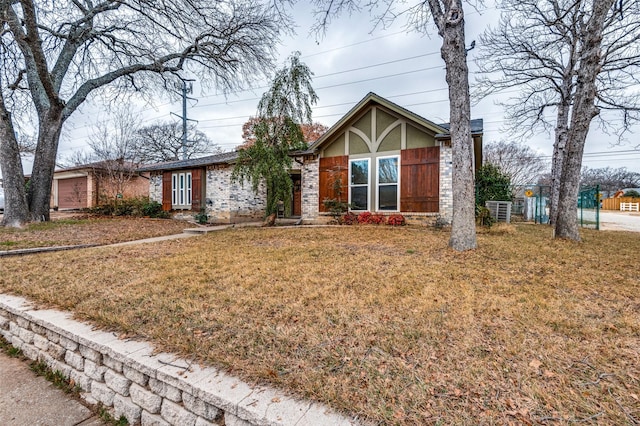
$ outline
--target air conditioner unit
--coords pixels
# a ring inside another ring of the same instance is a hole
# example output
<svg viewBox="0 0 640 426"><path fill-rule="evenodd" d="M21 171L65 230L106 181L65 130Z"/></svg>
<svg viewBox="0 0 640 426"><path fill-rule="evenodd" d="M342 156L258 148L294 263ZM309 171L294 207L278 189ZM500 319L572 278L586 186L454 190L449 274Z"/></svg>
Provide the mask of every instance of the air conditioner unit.
<svg viewBox="0 0 640 426"><path fill-rule="evenodd" d="M504 201L486 201L486 207L490 212L491 216L498 222L503 222L510 223L511 212L512 202Z"/></svg>

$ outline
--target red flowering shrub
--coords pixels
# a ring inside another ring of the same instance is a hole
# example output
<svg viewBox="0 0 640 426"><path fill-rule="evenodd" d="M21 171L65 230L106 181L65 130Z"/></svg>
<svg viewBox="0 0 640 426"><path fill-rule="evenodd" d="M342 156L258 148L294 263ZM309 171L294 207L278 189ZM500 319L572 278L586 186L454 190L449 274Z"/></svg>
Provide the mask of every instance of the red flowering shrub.
<svg viewBox="0 0 640 426"><path fill-rule="evenodd" d="M348 212L341 217L341 223L345 225L352 225L358 223L358 217L354 213Z"/></svg>
<svg viewBox="0 0 640 426"><path fill-rule="evenodd" d="M384 224L386 223L386 219L385 216L377 214L373 215L371 215L368 220L368 223L371 224Z"/></svg>
<svg viewBox="0 0 640 426"><path fill-rule="evenodd" d="M400 226L405 225L406 222L404 216L403 216L399 214L395 214L397 215L392 215L388 217L387 222L388 225L395 226Z"/></svg>
<svg viewBox="0 0 640 426"><path fill-rule="evenodd" d="M357 216L357 220L359 224L364 224L369 223L369 220L372 215L370 212L362 212Z"/></svg>

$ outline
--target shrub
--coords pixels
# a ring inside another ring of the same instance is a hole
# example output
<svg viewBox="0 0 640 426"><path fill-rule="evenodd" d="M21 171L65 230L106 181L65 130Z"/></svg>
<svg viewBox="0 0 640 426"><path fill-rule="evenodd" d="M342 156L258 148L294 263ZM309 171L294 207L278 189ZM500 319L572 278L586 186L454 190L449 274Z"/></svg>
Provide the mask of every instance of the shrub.
<svg viewBox="0 0 640 426"><path fill-rule="evenodd" d="M348 203L341 201L337 199L326 199L322 201L326 210L333 216L335 220L339 222L339 218L348 211L350 206Z"/></svg>
<svg viewBox="0 0 640 426"><path fill-rule="evenodd" d="M406 224L406 222L404 216L400 214L396 214L389 216L387 220L387 224L391 226L401 226Z"/></svg>
<svg viewBox="0 0 640 426"><path fill-rule="evenodd" d="M476 173L476 204L484 208L486 201L511 201L512 197L510 185L510 178L499 169L500 168L490 163L482 166Z"/></svg>
<svg viewBox="0 0 640 426"><path fill-rule="evenodd" d="M341 223L345 225L352 225L356 223L358 223L357 218L357 217L354 213L348 212L341 217Z"/></svg>
<svg viewBox="0 0 640 426"><path fill-rule="evenodd" d="M162 205L154 201L150 202L148 198L144 197L136 198L118 199L103 203L90 209L89 212L96 214L108 216L132 216L136 217L147 216L154 218L168 218L169 216L168 212L162 211Z"/></svg>
<svg viewBox="0 0 640 426"><path fill-rule="evenodd" d="M142 209L141 209L144 216L154 217L158 217L163 211L162 208L162 204L155 201L148 201L142 205Z"/></svg>
<svg viewBox="0 0 640 426"><path fill-rule="evenodd" d="M640 194L638 191L634 190L628 190L622 195L625 197L640 198Z"/></svg>
<svg viewBox="0 0 640 426"><path fill-rule="evenodd" d="M476 204L476 221L478 225L490 228L496 221L491 215L490 210L485 207L480 206Z"/></svg>
<svg viewBox="0 0 640 426"><path fill-rule="evenodd" d="M369 219L370 218L372 214L369 212L362 212L357 216L357 220L359 224L364 224L368 223Z"/></svg>
<svg viewBox="0 0 640 426"><path fill-rule="evenodd" d="M200 212L198 214L194 215L194 218L198 224L202 224L203 225L208 223L209 216L207 215L206 210L205 208L201 208Z"/></svg>
<svg viewBox="0 0 640 426"><path fill-rule="evenodd" d="M370 216L367 223L372 224L386 224L386 217L383 215L378 214L374 214Z"/></svg>

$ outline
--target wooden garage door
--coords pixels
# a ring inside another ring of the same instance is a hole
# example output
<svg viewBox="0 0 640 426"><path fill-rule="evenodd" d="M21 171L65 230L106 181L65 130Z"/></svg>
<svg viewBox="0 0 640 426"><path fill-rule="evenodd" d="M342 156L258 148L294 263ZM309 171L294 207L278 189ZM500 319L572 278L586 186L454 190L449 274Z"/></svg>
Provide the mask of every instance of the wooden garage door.
<svg viewBox="0 0 640 426"><path fill-rule="evenodd" d="M78 209L87 207L87 177L77 177L79 178L63 179L58 180L58 207L61 209Z"/></svg>

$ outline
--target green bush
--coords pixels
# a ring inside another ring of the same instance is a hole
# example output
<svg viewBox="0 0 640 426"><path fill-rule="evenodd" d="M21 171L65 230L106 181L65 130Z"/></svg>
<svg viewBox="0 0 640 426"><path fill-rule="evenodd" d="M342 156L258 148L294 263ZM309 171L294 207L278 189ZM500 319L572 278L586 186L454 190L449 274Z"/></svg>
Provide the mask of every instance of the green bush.
<svg viewBox="0 0 640 426"><path fill-rule="evenodd" d="M627 197L640 198L640 194L638 191L634 190L628 190L622 195L625 197Z"/></svg>
<svg viewBox="0 0 640 426"><path fill-rule="evenodd" d="M142 206L142 211L144 216L148 216L152 218L169 218L169 213L162 210L162 204L155 201L149 201Z"/></svg>
<svg viewBox="0 0 640 426"><path fill-rule="evenodd" d="M484 208L486 201L511 201L512 195L510 185L510 178L500 171L498 167L490 163L482 166L476 174L476 204Z"/></svg>
<svg viewBox="0 0 640 426"><path fill-rule="evenodd" d="M146 216L154 218L169 218L169 213L162 210L162 205L154 201L150 201L147 197L139 197L137 198L131 198L110 200L88 210L92 213L107 216L124 216L141 217Z"/></svg>
<svg viewBox="0 0 640 426"><path fill-rule="evenodd" d="M203 225L208 223L209 216L207 215L206 210L205 208L201 208L199 213L195 215L194 214L194 218L198 224L202 224Z"/></svg>

